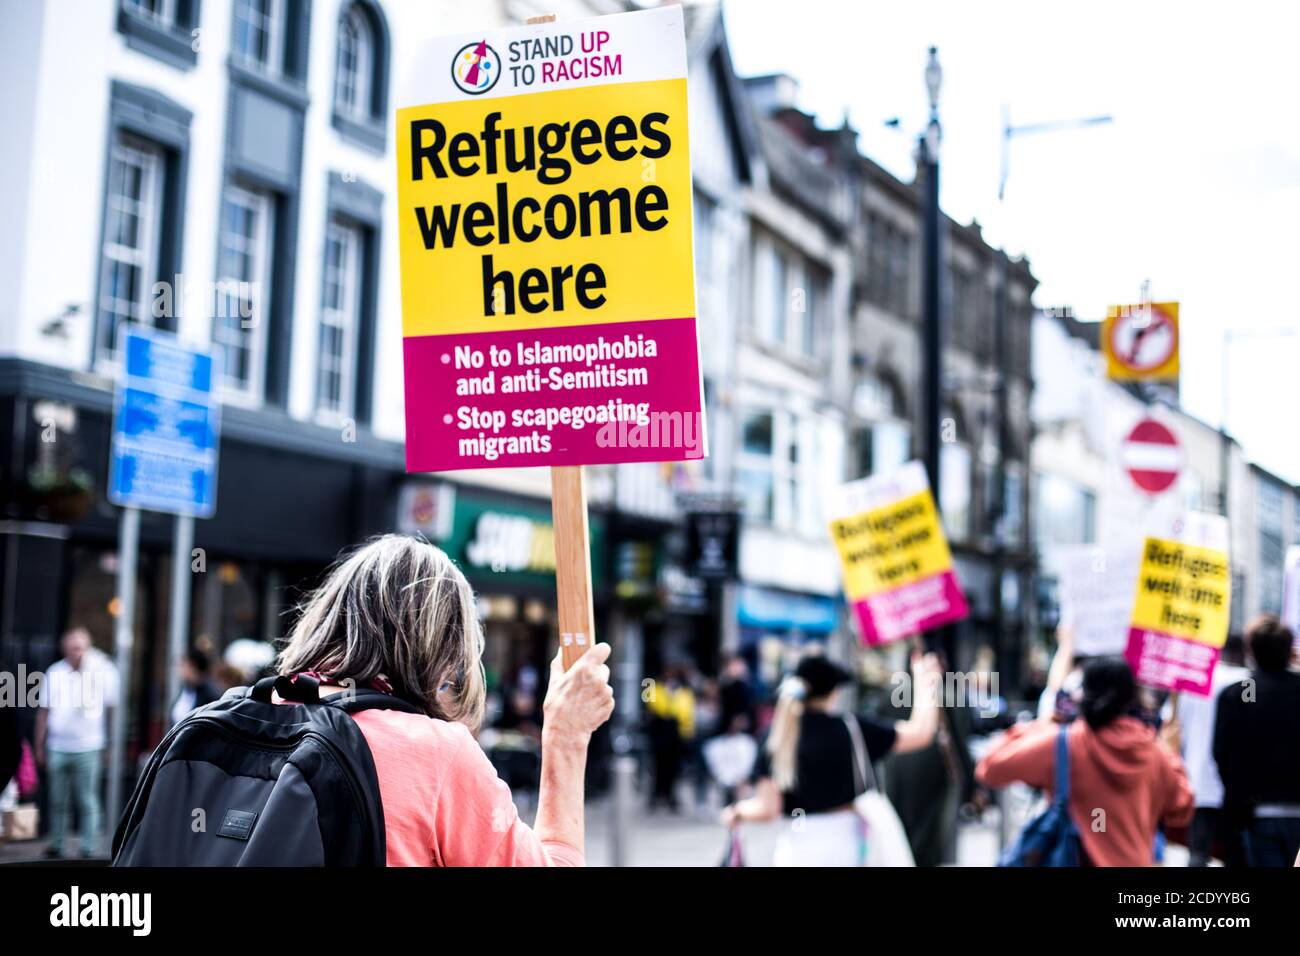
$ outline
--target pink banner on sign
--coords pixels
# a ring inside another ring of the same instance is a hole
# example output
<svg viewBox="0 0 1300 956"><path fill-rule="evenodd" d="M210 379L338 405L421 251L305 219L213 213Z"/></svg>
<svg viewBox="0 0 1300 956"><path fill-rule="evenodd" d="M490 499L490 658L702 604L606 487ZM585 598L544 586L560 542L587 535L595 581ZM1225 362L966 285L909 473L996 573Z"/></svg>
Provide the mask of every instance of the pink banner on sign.
<svg viewBox="0 0 1300 956"><path fill-rule="evenodd" d="M948 570L894 589L881 592L854 603L864 643L873 646L897 640L946 623L963 619L968 615L968 607L954 572Z"/></svg>
<svg viewBox="0 0 1300 956"><path fill-rule="evenodd" d="M1210 695L1213 670L1220 655L1220 649L1195 641L1147 629L1130 628L1125 655L1139 683L1147 686L1175 691L1186 691L1205 697Z"/></svg>
<svg viewBox="0 0 1300 956"><path fill-rule="evenodd" d="M555 328L405 337L406 469L410 472L478 468L703 459L706 450L694 317Z"/></svg>

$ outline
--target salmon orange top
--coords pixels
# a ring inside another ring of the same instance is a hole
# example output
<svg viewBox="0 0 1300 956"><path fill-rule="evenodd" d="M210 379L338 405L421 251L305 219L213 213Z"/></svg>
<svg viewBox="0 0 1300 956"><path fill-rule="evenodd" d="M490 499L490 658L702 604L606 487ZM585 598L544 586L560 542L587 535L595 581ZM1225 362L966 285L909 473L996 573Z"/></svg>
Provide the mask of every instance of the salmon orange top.
<svg viewBox="0 0 1300 956"><path fill-rule="evenodd" d="M366 710L353 715L371 750L376 768L385 821L388 866L584 866L583 852L562 842L541 840L519 817L508 786L498 776L490 760L464 725L392 710Z"/></svg>

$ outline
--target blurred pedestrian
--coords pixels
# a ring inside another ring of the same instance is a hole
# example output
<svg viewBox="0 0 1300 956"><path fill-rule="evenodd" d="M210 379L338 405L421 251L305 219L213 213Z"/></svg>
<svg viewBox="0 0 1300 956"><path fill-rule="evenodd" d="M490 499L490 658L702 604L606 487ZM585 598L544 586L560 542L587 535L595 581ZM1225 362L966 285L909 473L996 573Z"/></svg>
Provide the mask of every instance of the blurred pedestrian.
<svg viewBox="0 0 1300 956"><path fill-rule="evenodd" d="M755 734L757 729L755 696L747 662L742 656L736 654L728 657L723 666L719 683L720 706L719 733L742 733Z"/></svg>
<svg viewBox="0 0 1300 956"><path fill-rule="evenodd" d="M94 647L89 630L75 626L64 634L61 644L63 657L48 668L42 685L35 734L35 755L38 764L46 768L48 775L50 826L50 842L45 856L62 859L66 854L72 802L77 802L82 852L85 857L97 855L102 819L100 788L107 742L107 719L109 711L118 705L118 680L115 666L108 656Z"/></svg>
<svg viewBox="0 0 1300 956"><path fill-rule="evenodd" d="M837 713L840 688L851 681L852 674L819 654L805 656L780 686L774 719L760 750L754 771L755 795L726 807L721 821L730 828L747 821L769 821L786 814L791 824L779 839L773 863L779 866L861 866L866 858L866 828L853 803L862 792L861 778L873 776L856 766L859 744L872 765L889 754L916 751L931 744L937 727L937 703L934 685L940 674L934 655L912 657L916 685L911 716L905 721L892 722Z"/></svg>
<svg viewBox="0 0 1300 956"><path fill-rule="evenodd" d="M232 688L246 685L249 681L247 675L237 667L222 660L213 669L214 684L220 696Z"/></svg>
<svg viewBox="0 0 1300 956"><path fill-rule="evenodd" d="M1241 866L1245 863L1239 828L1229 824L1222 812L1224 788L1213 754L1214 733L1219 695L1227 686L1240 683L1250 672L1243 666L1244 642L1239 634L1228 638L1213 674L1211 693L1206 697L1180 693L1170 716L1181 743L1181 751L1189 781L1195 795L1195 810L1188 837L1189 867L1206 867L1213 857L1229 866Z"/></svg>
<svg viewBox="0 0 1300 956"><path fill-rule="evenodd" d="M1070 779L1069 812L1081 839L1083 864L1098 866L1150 866L1159 825L1185 826L1192 817L1194 797L1180 758L1139 716L1140 706L1137 685L1130 666L1121 658L1100 657L1089 660L1083 671L1079 708L1082 719L1071 722L1067 734ZM1016 724L981 760L975 773L981 784L999 789L1019 780L1037 789L1051 791L1055 777L1059 724L1053 720Z"/></svg>
<svg viewBox="0 0 1300 956"><path fill-rule="evenodd" d="M205 652L197 647L190 647L178 665L181 685L177 698L173 703L170 716L172 725L177 723L195 709L218 699L222 693L213 682L211 678L211 659Z"/></svg>
<svg viewBox="0 0 1300 956"><path fill-rule="evenodd" d="M1252 666L1248 677L1223 689L1218 696L1213 752L1224 787L1223 812L1229 824L1241 827L1247 865L1254 867L1290 866L1300 852L1300 675L1288 669L1293 655L1293 634L1275 615L1259 615L1248 624L1245 640Z"/></svg>
<svg viewBox="0 0 1300 956"><path fill-rule="evenodd" d="M650 810L662 805L675 814L680 809L675 789L694 737L695 727L695 699L681 666L675 665L667 669L662 679L656 682L648 701L649 732L654 760L654 782Z"/></svg>

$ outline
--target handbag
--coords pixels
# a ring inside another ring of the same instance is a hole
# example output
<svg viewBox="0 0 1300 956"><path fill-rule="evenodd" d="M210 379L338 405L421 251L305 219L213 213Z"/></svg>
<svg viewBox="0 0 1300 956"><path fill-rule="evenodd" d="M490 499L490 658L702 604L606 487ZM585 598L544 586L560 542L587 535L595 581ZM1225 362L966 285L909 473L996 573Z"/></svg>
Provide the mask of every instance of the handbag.
<svg viewBox="0 0 1300 956"><path fill-rule="evenodd" d="M20 800L28 800L34 795L38 787L38 775L30 744L26 740L22 741L20 760L15 774Z"/></svg>
<svg viewBox="0 0 1300 956"><path fill-rule="evenodd" d="M1056 784L1052 802L1045 810L1026 825L1013 845L1003 854L998 865L1004 867L1076 867L1080 865L1081 847L1078 831L1069 813L1069 755L1067 735L1069 724L1062 726L1057 736L1056 759Z"/></svg>
<svg viewBox="0 0 1300 956"><path fill-rule="evenodd" d="M849 715L843 719L852 741L855 788L854 810L866 824L866 850L863 865L870 867L915 867L915 861L905 829L889 798L878 788L873 769L856 717Z"/></svg>

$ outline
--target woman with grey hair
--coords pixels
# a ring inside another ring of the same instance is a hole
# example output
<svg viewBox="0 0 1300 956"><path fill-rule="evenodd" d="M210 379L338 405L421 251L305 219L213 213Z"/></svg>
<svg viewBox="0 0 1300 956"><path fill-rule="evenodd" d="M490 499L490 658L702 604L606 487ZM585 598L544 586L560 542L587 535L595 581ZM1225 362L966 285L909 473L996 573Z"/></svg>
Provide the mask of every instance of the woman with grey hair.
<svg viewBox="0 0 1300 956"><path fill-rule="evenodd" d="M473 737L484 711L483 637L471 587L446 553L419 538L387 534L346 555L305 603L277 664L281 675L309 674L319 680L321 696L363 686L388 692L418 707L423 714L374 709L353 715L372 752L383 806L388 866L583 865L583 787L587 748L592 732L609 718L613 708L607 644L595 645L565 672L556 654L543 707L541 783L534 829L520 821L509 790Z"/></svg>

